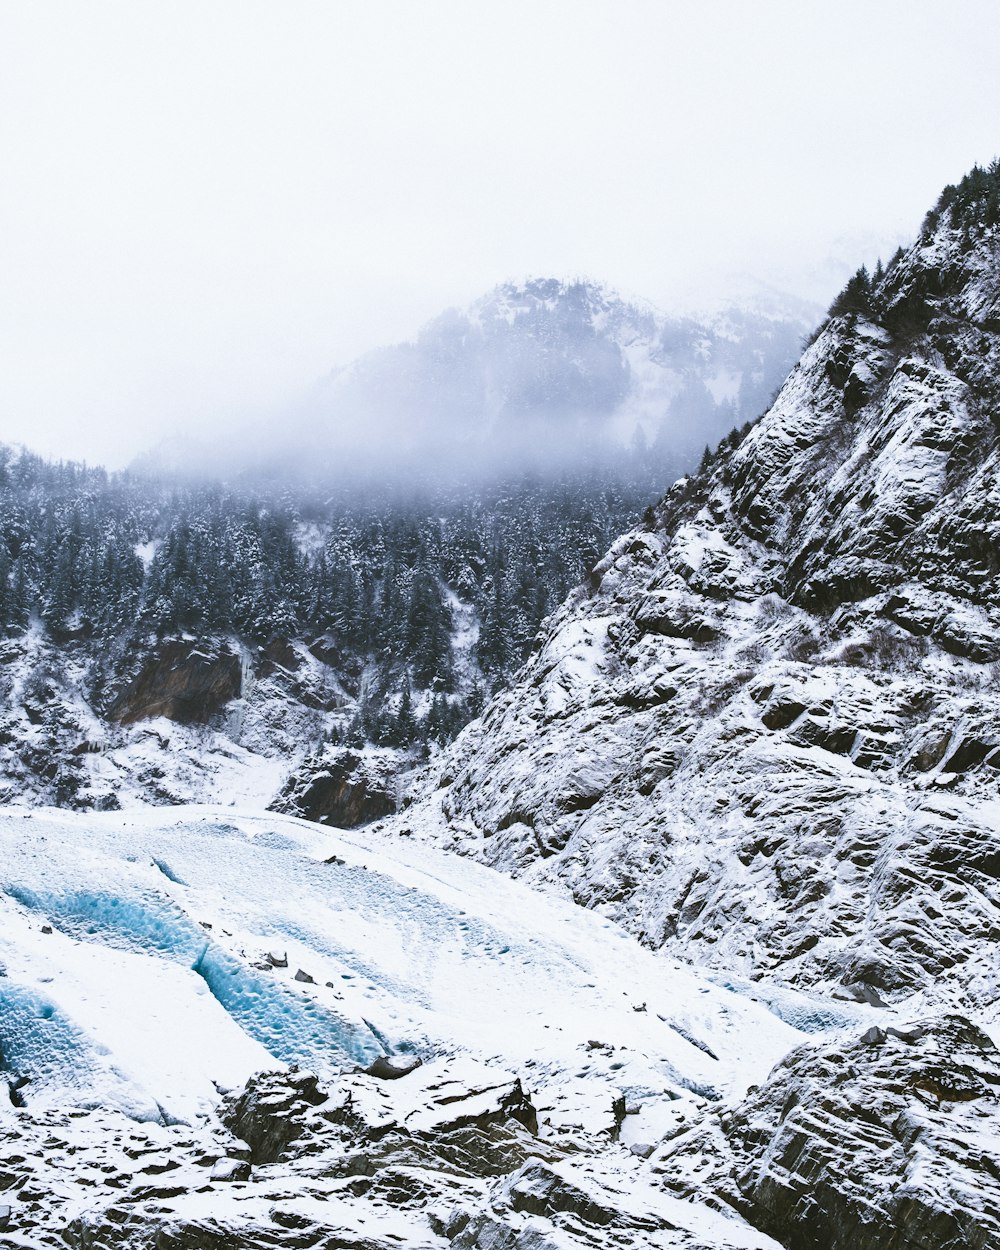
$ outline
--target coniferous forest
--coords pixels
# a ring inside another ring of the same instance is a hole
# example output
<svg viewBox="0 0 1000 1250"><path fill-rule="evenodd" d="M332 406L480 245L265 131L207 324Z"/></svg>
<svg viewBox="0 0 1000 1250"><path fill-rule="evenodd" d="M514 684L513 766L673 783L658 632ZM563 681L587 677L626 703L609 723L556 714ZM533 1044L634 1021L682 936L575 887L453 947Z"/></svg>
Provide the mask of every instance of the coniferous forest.
<svg viewBox="0 0 1000 1250"><path fill-rule="evenodd" d="M427 480L292 490L279 483L227 485L171 481L44 460L4 447L0 451L0 623L4 636L17 636L34 623L59 645L77 644L88 654L86 694L96 710L106 707L134 657L167 637L229 638L255 648L279 638L318 639L359 698L354 722L343 730L355 740L406 746L419 738L447 741L522 662L543 619L565 598L617 533L635 521L651 494L646 458L625 451L611 464L549 476L525 474L470 487ZM456 632L463 628L476 634L462 673L455 673ZM412 710L417 692L426 692L421 716Z"/></svg>

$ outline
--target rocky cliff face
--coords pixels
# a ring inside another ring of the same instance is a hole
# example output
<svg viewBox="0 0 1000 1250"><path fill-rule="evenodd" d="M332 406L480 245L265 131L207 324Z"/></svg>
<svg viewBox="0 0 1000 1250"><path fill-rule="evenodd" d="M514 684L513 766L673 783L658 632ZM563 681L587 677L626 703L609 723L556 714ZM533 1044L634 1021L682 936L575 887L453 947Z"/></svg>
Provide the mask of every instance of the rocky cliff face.
<svg viewBox="0 0 1000 1250"><path fill-rule="evenodd" d="M995 966L1000 874L1000 723L997 713L1000 606L1000 403L1000 234L974 193L942 206L916 245L873 281L863 275L803 357L769 412L738 445L724 445L705 473L676 483L642 529L620 539L594 570L590 581L550 621L520 681L460 738L437 779L435 836L455 848L614 915L647 941L731 976L804 986L877 1004L922 994L995 1015L1000 986Z"/></svg>
<svg viewBox="0 0 1000 1250"><path fill-rule="evenodd" d="M663 1184L703 1200L722 1198L791 1250L822 1246L837 1250L868 1245L897 1248L993 1247L1000 1244L1000 1182L994 1156L997 1113L998 1051L989 1037L961 1016L945 1015L901 1026L872 1027L795 1048L772 1072L765 1083L737 1105L661 1142L649 1165Z"/></svg>
<svg viewBox="0 0 1000 1250"><path fill-rule="evenodd" d="M180 641L169 641L149 657L134 680L115 697L108 711L109 719L123 725L161 716L182 724L201 724L210 722L232 700L240 696L242 684L241 657L228 647L206 648Z"/></svg>
<svg viewBox="0 0 1000 1250"><path fill-rule="evenodd" d="M99 701L88 696L90 653L60 646L38 628L0 646L0 799L7 803L27 802L99 810L149 803L207 801L222 794L229 801L263 807L277 796L294 765L320 743L328 714L352 702L330 666L317 659L302 641L276 638L266 647L248 647L231 637L165 640L134 658L133 667L103 693L104 717L93 711ZM377 815L395 808L383 805Z"/></svg>
<svg viewBox="0 0 1000 1250"><path fill-rule="evenodd" d="M783 1012L789 987L816 994L811 1029L829 1028L840 999L872 1008L871 1028L831 1034L792 1052L744 1102L667 1134L655 1148L651 1167L668 1189L737 1208L786 1247L997 1247L1000 1237L995 1155L998 1076L994 1040L1000 1018L1000 717L1000 171L978 172L944 194L915 246L873 277L858 273L764 418L741 440L727 439L697 477L678 481L638 530L621 538L546 627L519 681L458 739L407 827L617 919L648 943L701 965Z"/></svg>
<svg viewBox="0 0 1000 1250"><path fill-rule="evenodd" d="M996 1090L1000 1080L997 1050L988 1037L960 1017L950 1016L905 1029L873 1027L861 1036L794 1051L772 1073L765 1085L721 1121L736 1154L735 1178L742 1200L751 1204L757 1223L794 1250L819 1243L840 1250L866 1243L875 1224L894 1230L893 1246L995 1246L1000 1238L1000 1183L988 1144L996 1123Z"/></svg>

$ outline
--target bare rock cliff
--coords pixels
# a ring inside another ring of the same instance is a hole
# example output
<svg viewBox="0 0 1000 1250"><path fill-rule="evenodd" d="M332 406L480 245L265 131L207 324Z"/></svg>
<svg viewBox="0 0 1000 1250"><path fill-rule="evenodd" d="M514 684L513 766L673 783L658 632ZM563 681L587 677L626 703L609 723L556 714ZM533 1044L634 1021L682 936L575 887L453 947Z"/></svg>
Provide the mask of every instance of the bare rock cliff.
<svg viewBox="0 0 1000 1250"><path fill-rule="evenodd" d="M184 724L206 724L231 700L238 697L241 691L241 659L237 653L226 647L206 647L178 640L163 643L159 649L147 659L138 675L115 698L108 711L109 719L123 725L159 716Z"/></svg>

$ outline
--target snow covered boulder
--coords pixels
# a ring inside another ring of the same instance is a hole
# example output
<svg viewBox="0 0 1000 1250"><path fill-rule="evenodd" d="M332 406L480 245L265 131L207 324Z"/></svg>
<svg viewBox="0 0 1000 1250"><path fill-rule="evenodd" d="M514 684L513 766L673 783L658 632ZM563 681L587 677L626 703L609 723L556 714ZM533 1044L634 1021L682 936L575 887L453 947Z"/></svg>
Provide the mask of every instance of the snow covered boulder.
<svg viewBox="0 0 1000 1250"><path fill-rule="evenodd" d="M366 1074L382 1080L396 1080L408 1075L422 1065L422 1061L418 1055L401 1055L397 1056L380 1056L364 1070Z"/></svg>
<svg viewBox="0 0 1000 1250"><path fill-rule="evenodd" d="M252 1170L249 1162L242 1160L226 1157L218 1160L213 1166L210 1174L212 1182L244 1182L250 1179Z"/></svg>
<svg viewBox="0 0 1000 1250"><path fill-rule="evenodd" d="M289 1145L306 1131L314 1117L314 1109L326 1100L326 1095L319 1089L316 1075L303 1072L272 1072L255 1075L240 1093L227 1099L221 1108L220 1117L233 1134L248 1144L253 1164L270 1163L278 1159Z"/></svg>
<svg viewBox="0 0 1000 1250"><path fill-rule="evenodd" d="M363 751L355 751L344 748L330 748L320 756L307 759L289 779L272 805L271 810L347 829L363 826L396 812L400 774L412 767L412 762L405 753L387 749L369 748Z"/></svg>

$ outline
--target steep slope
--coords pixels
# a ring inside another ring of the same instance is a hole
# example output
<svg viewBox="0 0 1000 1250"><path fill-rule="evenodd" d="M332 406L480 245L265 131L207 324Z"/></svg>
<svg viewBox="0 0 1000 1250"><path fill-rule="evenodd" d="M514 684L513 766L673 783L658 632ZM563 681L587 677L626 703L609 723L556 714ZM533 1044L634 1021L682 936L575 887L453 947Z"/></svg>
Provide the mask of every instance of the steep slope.
<svg viewBox="0 0 1000 1250"><path fill-rule="evenodd" d="M1000 931L1000 723L997 713L1000 606L1000 404L1000 240L995 169L947 190L916 244L884 273L855 277L767 414L738 444L728 439L703 474L678 482L639 530L620 539L553 619L519 681L457 740L417 823L451 847L573 897L624 923L648 943L708 967L768 985L793 984L879 1004L919 996L996 1019L1000 993L994 946Z"/></svg>
<svg viewBox="0 0 1000 1250"><path fill-rule="evenodd" d="M321 766L303 760L330 741L414 751L451 739L482 705L483 694L519 668L539 625L615 533L636 519L648 495L640 483L582 472L531 480L524 472L479 490L454 485L400 492L382 484L311 493L305 488L202 487L139 479L14 455L0 445L0 798L86 808L134 802L235 801L266 805L300 764L306 788Z"/></svg>

